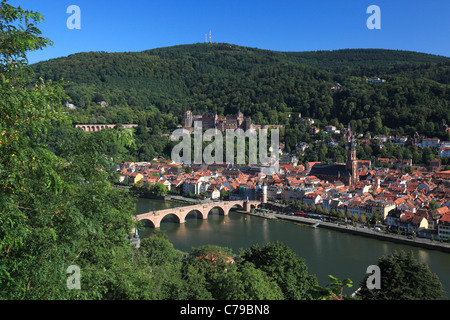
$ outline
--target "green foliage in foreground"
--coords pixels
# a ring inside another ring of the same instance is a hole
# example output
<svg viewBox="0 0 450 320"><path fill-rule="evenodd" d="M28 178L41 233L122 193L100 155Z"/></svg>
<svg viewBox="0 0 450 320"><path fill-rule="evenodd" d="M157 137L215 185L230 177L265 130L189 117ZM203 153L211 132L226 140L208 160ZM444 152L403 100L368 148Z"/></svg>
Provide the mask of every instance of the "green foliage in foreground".
<svg viewBox="0 0 450 320"><path fill-rule="evenodd" d="M103 298L124 268L130 257L129 242L125 237L134 225L132 215L135 209L134 199L127 194L111 187L115 165L123 148L132 144L132 138L127 131L107 130L91 135L80 134L58 146L58 155L40 141L54 127L64 124L67 120L60 107L65 96L61 83L41 82L27 86L26 52L45 47L51 41L40 36L40 32L35 25L43 19L38 13L15 8L2 1L0 7L0 112L0 299L96 299ZM84 291L71 291L66 289L67 269L70 265L83 266Z"/></svg>
<svg viewBox="0 0 450 320"><path fill-rule="evenodd" d="M270 243L262 247L254 246L236 255L229 249L212 245L207 245L194 248L186 255L182 255L179 251L175 250L164 234L159 233L143 240L140 248L134 250L136 263L135 268L136 277L143 280L151 290L142 289L142 298L148 297L148 291L151 291L154 299L176 299L201 300L205 299L232 300L273 300L312 299L310 292L317 284L316 277L308 273L304 259L299 258L287 247L280 243ZM264 262L260 261L261 255L266 255L272 258ZM136 298L136 296L121 296L120 298Z"/></svg>
<svg viewBox="0 0 450 320"><path fill-rule="evenodd" d="M387 257L381 257L378 262L378 266L381 272L381 286L380 290L369 290L367 287L367 278L361 282L361 290L358 291L357 296L365 300L439 300L446 299L446 295L442 285L436 275L432 273L427 265L419 262L413 257L411 253L399 252L395 252Z"/></svg>

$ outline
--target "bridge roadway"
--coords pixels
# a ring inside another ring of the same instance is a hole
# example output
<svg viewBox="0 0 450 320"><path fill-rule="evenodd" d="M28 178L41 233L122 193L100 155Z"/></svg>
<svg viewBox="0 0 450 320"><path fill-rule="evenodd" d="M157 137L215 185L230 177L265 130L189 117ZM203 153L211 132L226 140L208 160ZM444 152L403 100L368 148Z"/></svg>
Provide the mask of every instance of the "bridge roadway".
<svg viewBox="0 0 450 320"><path fill-rule="evenodd" d="M161 210L152 211L145 213L136 215L135 218L140 221L146 220L151 222L154 228L159 228L163 218L168 215L173 215L177 217L179 223L184 223L187 215L193 211L197 214L197 218L203 219L207 219L209 212L214 208L218 208L220 213L227 216L231 208L235 207L246 212L250 212L251 209L259 206L262 202L258 201L239 200L237 201L223 201L204 203L188 206L178 207Z"/></svg>

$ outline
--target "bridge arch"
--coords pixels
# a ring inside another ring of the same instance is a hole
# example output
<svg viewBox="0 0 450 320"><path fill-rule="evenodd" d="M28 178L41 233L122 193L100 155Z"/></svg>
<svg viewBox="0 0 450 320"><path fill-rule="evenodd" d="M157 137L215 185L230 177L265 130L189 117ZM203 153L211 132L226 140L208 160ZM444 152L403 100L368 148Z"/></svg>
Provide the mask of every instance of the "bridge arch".
<svg viewBox="0 0 450 320"><path fill-rule="evenodd" d="M225 211L227 210L226 209L219 205L215 206L210 207L212 208L207 209L206 216L206 217L211 214L212 210L217 209L219 211L219 215L226 215L229 213Z"/></svg>
<svg viewBox="0 0 450 320"><path fill-rule="evenodd" d="M138 229L143 227L146 228L155 228L155 225L153 221L149 219L140 219L142 220L138 220L140 221L140 225L139 225Z"/></svg>
<svg viewBox="0 0 450 320"><path fill-rule="evenodd" d="M229 208L229 210L236 209L245 211L245 207L242 205L238 203L235 204Z"/></svg>
<svg viewBox="0 0 450 320"><path fill-rule="evenodd" d="M180 216L175 213L177 212L173 212L171 213L169 212L160 217L160 223L164 221L166 221L170 219L173 219L175 223L180 223L184 222L184 218L182 221L180 217Z"/></svg>
<svg viewBox="0 0 450 320"><path fill-rule="evenodd" d="M185 219L190 218L194 216L198 219L204 219L206 218L204 213L201 211L197 209L193 209L186 214ZM207 217L207 214L206 215Z"/></svg>

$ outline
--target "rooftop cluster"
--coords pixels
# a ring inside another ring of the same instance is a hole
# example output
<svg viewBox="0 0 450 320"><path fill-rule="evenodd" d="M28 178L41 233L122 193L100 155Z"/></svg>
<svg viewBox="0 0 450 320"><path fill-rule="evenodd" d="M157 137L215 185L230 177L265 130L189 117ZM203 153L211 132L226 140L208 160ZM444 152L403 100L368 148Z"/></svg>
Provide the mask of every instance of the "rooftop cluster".
<svg viewBox="0 0 450 320"><path fill-rule="evenodd" d="M328 181L311 174L311 168L318 163L303 165L280 164L280 174L265 175L261 166L233 166L224 164L184 166L159 158L149 163L139 163L125 162L119 166L118 171L121 183L164 184L169 193L193 197L201 197L210 199L241 200L246 199L267 202L281 202L287 204L301 204L320 209L324 213L341 211L348 217L354 219L364 217L369 220L374 218L386 229L400 231L438 240L450 239L450 171L429 171L425 168L416 167L412 173L407 173L403 170L394 170L384 167L376 168L364 161L359 161L358 169L359 181L353 185L346 185L341 180Z"/></svg>

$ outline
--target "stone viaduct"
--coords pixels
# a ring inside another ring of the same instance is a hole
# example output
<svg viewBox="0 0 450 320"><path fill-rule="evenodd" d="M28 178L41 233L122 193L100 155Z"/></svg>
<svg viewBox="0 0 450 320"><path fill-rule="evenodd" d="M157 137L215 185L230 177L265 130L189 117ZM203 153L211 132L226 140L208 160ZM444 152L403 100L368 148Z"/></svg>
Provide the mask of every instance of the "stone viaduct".
<svg viewBox="0 0 450 320"><path fill-rule="evenodd" d="M74 126L76 127L74 128L79 128L86 132L93 132L105 129L106 128L114 128L118 125L114 124L108 124L110 125L104 124L79 124ZM136 124L123 124L122 127L127 128L133 128L139 126Z"/></svg>
<svg viewBox="0 0 450 320"><path fill-rule="evenodd" d="M218 208L221 215L227 215L232 207L249 213L251 209L257 207L262 203L258 201L238 200L240 201L223 201L197 204L193 205L153 211L136 215L135 218L140 221L150 221L154 228L159 228L161 221L165 216L170 215L176 216L179 223L184 223L187 215L191 212L195 213L199 219L207 219L209 212L214 208Z"/></svg>

